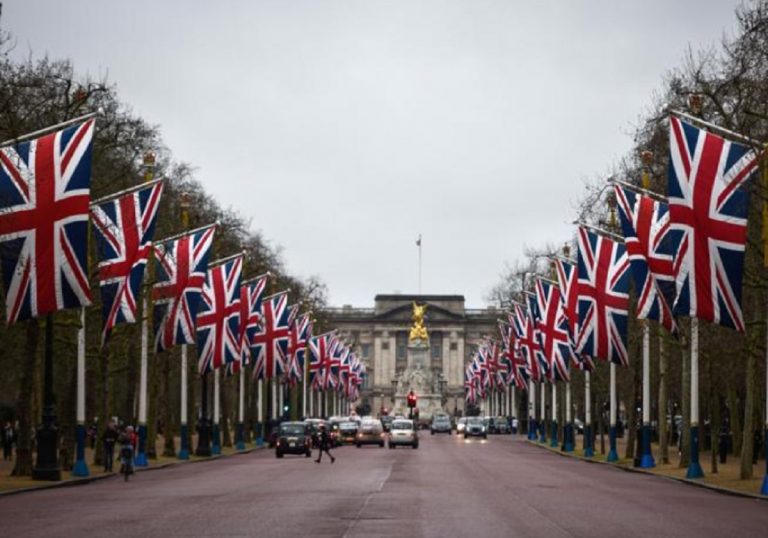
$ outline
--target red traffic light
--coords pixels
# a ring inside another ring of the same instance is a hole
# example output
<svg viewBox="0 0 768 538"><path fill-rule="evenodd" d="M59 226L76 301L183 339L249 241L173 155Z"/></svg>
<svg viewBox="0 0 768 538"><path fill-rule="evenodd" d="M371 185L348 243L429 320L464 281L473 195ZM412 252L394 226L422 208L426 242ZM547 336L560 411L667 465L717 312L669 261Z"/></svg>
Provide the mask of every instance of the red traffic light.
<svg viewBox="0 0 768 538"><path fill-rule="evenodd" d="M416 406L417 401L417 397L412 391L408 394L407 399L407 404L409 408L415 408Z"/></svg>

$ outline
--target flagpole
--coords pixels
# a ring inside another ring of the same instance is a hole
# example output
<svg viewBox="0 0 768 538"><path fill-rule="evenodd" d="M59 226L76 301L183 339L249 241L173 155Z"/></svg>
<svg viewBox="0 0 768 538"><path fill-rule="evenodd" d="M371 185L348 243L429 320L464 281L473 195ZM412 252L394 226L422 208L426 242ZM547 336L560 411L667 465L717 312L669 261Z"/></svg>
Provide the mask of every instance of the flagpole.
<svg viewBox="0 0 768 538"><path fill-rule="evenodd" d="M220 368L214 368L214 378L213 415L212 438L212 443L211 454L216 455L221 454L220 422Z"/></svg>
<svg viewBox="0 0 768 538"><path fill-rule="evenodd" d="M142 311L141 332L140 373L139 400L138 435L138 448L134 463L137 466L144 467L148 466L146 454L147 428L147 387L148 365L147 349L148 343L148 303L145 293L142 299Z"/></svg>
<svg viewBox="0 0 768 538"><path fill-rule="evenodd" d="M256 445L259 446L263 445L264 419L263 408L265 392L264 391L264 378L259 378L257 384L257 428Z"/></svg>
<svg viewBox="0 0 768 538"><path fill-rule="evenodd" d="M418 250L418 292L420 296L422 292L422 237L419 233L419 238L417 242Z"/></svg>
<svg viewBox="0 0 768 538"><path fill-rule="evenodd" d="M583 445L584 455L586 457L594 457L594 450L592 444L591 407L591 373L589 370L585 370L585 420Z"/></svg>
<svg viewBox="0 0 768 538"><path fill-rule="evenodd" d="M236 450L244 450L245 448L244 413L244 398L245 386L244 382L245 378L245 368L241 361L240 369L238 393L238 416L237 433Z"/></svg>
<svg viewBox="0 0 768 538"><path fill-rule="evenodd" d="M690 413L690 461L685 478L692 479L702 478L704 474L699 461L699 370L698 366L699 346L699 318L691 317L691 365L690 374L691 378Z"/></svg>
<svg viewBox="0 0 768 538"><path fill-rule="evenodd" d="M766 469L760 492L761 495L768 495L768 330L766 333L766 391L765 395L766 399L764 433L763 442L764 440L764 454L766 462Z"/></svg>
<svg viewBox="0 0 768 538"><path fill-rule="evenodd" d="M277 395L276 378L272 377L269 381L271 389L271 398L272 408L271 419L277 419Z"/></svg>
<svg viewBox="0 0 768 538"><path fill-rule="evenodd" d="M540 418L540 436L539 443L547 443L546 420L546 386L543 378L540 382L540 391L541 389L540 400L541 411Z"/></svg>
<svg viewBox="0 0 768 538"><path fill-rule="evenodd" d="M574 452L574 432L572 418L572 406L571 383L569 381L565 383L565 407L564 452Z"/></svg>
<svg viewBox="0 0 768 538"><path fill-rule="evenodd" d="M607 456L607 461L612 463L619 460L616 447L617 429L616 382L616 364L611 361L610 366L610 429L609 434L610 448L609 453Z"/></svg>
<svg viewBox="0 0 768 538"><path fill-rule="evenodd" d="M304 364L302 370L302 414L303 418L308 418L307 412L308 408L307 399L307 378L308 376L307 365L306 348L305 351L305 355Z"/></svg>
<svg viewBox="0 0 768 538"><path fill-rule="evenodd" d="M553 381L551 385L551 401L552 405L551 410L551 426L550 447L554 448L558 448L558 424L557 420L558 418L557 395L557 384Z"/></svg>
<svg viewBox="0 0 768 538"><path fill-rule="evenodd" d="M94 117L101 113L101 108L99 111L90 113L53 125L31 132L16 138L6 140L0 143L0 149L6 147L16 145L24 141L36 138L57 130L85 121Z"/></svg>
<svg viewBox="0 0 768 538"><path fill-rule="evenodd" d="M529 414L528 435L528 439L532 441L536 440L537 421L536 418L536 398L535 391L536 385L531 378L528 382L528 404Z"/></svg>
<svg viewBox="0 0 768 538"><path fill-rule="evenodd" d="M78 330L77 335L77 414L76 418L77 422L76 437L76 459L72 473L73 476L84 477L89 476L89 469L85 459L85 445L86 429L85 422L86 418L85 413L85 323L86 319L84 306L80 313L81 326Z"/></svg>
<svg viewBox="0 0 768 538"><path fill-rule="evenodd" d="M655 467L655 463L651 449L650 422L650 335L649 326L647 320L643 320L643 394L642 437L642 452L640 464L640 468L651 468Z"/></svg>
<svg viewBox="0 0 768 538"><path fill-rule="evenodd" d="M181 387L180 412L180 449L177 457L181 460L188 460L190 455L188 421L188 395L187 391L188 381L187 381L188 367L187 344L181 344L181 349L180 382Z"/></svg>

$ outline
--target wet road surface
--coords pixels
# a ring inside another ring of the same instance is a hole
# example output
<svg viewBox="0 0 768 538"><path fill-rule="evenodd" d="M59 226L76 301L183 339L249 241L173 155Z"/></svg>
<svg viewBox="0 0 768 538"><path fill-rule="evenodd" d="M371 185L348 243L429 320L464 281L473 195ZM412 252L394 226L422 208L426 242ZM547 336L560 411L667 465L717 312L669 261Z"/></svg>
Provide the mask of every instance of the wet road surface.
<svg viewBox="0 0 768 538"><path fill-rule="evenodd" d="M336 464L293 455L277 460L269 450L136 474L125 484L120 476L83 485L0 497L0 515L4 536L24 537L115 536L142 538L157 536L370 537L382 536L425 537L509 537L516 536L641 537L767 536L768 502L725 495L659 478L564 458L528 444L521 438L494 435L486 441L422 434L419 450L342 447L335 450Z"/></svg>

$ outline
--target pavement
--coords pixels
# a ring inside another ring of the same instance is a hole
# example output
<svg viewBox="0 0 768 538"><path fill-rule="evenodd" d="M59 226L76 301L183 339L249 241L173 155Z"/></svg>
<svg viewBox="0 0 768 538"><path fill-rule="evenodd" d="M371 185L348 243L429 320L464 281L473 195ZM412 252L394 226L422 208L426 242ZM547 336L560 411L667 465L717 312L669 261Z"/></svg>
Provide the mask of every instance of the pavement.
<svg viewBox="0 0 768 538"><path fill-rule="evenodd" d="M652 537L764 536L768 523L768 502L725 495L650 475L629 473L611 466L597 465L556 455L512 436L492 436L486 441L422 434L419 450L342 447L335 450L336 464L295 455L276 460L273 451L265 450L212 461L138 473L127 483L117 476L70 488L48 489L0 497L4 536L102 536L151 537L155 536L368 537L401 536L407 537L514 536Z"/></svg>

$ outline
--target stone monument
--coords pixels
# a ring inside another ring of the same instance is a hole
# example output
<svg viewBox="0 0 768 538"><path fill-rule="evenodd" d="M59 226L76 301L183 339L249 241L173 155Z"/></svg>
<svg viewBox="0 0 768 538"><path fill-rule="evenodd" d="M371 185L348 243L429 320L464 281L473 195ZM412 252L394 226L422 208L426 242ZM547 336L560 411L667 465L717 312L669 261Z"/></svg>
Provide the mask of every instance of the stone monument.
<svg viewBox="0 0 768 538"><path fill-rule="evenodd" d="M433 414L442 411L442 395L440 391L442 389L439 378L429 367L429 337L424 322L427 305L419 305L414 302L412 318L413 324L410 330L407 351L407 362L405 370L397 375L397 386L395 396L395 413L408 416L406 397L411 390L416 394L420 420L429 420Z"/></svg>

